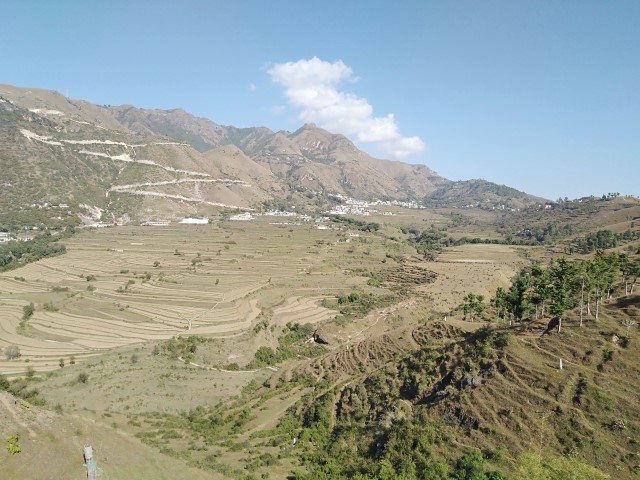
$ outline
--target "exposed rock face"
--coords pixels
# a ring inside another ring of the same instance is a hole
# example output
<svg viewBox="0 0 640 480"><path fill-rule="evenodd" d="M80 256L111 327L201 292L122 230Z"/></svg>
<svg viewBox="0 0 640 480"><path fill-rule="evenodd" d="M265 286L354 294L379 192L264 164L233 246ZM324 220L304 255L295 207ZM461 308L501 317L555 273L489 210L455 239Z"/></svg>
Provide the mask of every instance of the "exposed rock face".
<svg viewBox="0 0 640 480"><path fill-rule="evenodd" d="M481 376L473 376L469 375L464 378L461 382L461 388L463 389L469 386L477 386L481 385L483 380Z"/></svg>
<svg viewBox="0 0 640 480"><path fill-rule="evenodd" d="M313 334L313 338L315 343L327 345L330 344L330 341L326 334L321 329L317 329Z"/></svg>

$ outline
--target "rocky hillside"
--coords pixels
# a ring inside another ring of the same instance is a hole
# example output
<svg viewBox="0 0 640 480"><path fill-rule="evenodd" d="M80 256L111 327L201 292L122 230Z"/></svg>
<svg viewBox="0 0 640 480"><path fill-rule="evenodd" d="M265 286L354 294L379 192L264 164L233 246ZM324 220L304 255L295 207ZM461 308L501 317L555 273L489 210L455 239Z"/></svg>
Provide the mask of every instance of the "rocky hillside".
<svg viewBox="0 0 640 480"><path fill-rule="evenodd" d="M375 159L360 150L345 136L331 133L312 124L306 124L295 132L273 132L265 127L241 128L219 125L207 119L195 117L180 109L166 111L138 109L130 106L103 107L104 113L129 130L142 134L165 135L188 143L197 150L204 152L223 146L233 145L240 149L245 155L267 168L293 190L310 190L343 195L363 199L383 199L414 200L436 191L436 185L445 185L451 183L423 165L412 165L401 162Z"/></svg>
<svg viewBox="0 0 640 480"><path fill-rule="evenodd" d="M23 108L5 98L0 98L0 142L4 146L0 155L0 166L3 172L3 192L0 210L6 218L33 216L33 210L48 209L49 220L61 220L69 212L105 222L117 221L166 219L224 208L250 209L266 199L282 193L283 188L268 171L237 151L215 150L203 155L185 142L149 135L144 136L120 130L110 130L97 124L79 120L53 109Z"/></svg>
<svg viewBox="0 0 640 480"><path fill-rule="evenodd" d="M109 221L119 219L148 220L177 217L187 214L208 214L221 208L259 209L265 200L285 198L290 195L338 195L366 200L420 201L435 206L464 206L470 204L490 207L504 204L519 208L542 200L510 188L483 181L451 182L425 166L373 158L359 149L347 137L307 124L294 132L273 132L266 128L239 128L219 125L210 120L193 116L183 110L144 110L129 105L115 107L68 99L57 92L0 85L1 114L0 141L3 146L0 163L6 173L2 208L20 209L36 204L59 203L71 205L74 211L90 208L96 218Z"/></svg>

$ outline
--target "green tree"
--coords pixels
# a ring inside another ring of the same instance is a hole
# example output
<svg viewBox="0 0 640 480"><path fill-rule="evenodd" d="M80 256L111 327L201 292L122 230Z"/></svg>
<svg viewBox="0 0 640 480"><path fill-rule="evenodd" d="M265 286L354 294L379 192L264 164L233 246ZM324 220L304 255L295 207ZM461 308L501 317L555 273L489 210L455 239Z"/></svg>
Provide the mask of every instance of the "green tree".
<svg viewBox="0 0 640 480"><path fill-rule="evenodd" d="M508 295L506 291L502 287L498 287L494 298L491 303L497 314L499 318L504 319L508 312L508 306L509 308L508 299Z"/></svg>
<svg viewBox="0 0 640 480"><path fill-rule="evenodd" d="M555 316L562 316L565 311L575 306L575 296L577 289L577 274L578 270L575 263L571 262L564 258L561 258L549 267L550 293L551 302L550 307L550 313Z"/></svg>
<svg viewBox="0 0 640 480"><path fill-rule="evenodd" d="M593 284L589 269L589 262L583 262L578 265L578 270L577 274L579 283L580 293L579 307L580 327L583 325L584 309L585 291L587 294L587 309L589 312L589 301L591 292L593 288Z"/></svg>
<svg viewBox="0 0 640 480"><path fill-rule="evenodd" d="M535 306L535 317L536 321L540 310L540 316L544 317L545 303L551 298L551 292L549 275L549 271L543 267L538 263L534 263L531 268L530 277L530 289L528 293L528 299L529 303Z"/></svg>
<svg viewBox="0 0 640 480"><path fill-rule="evenodd" d="M474 315L481 315L485 308L484 301L484 296L478 294L470 293L464 297L463 311L466 319L468 314L472 322L474 319Z"/></svg>
<svg viewBox="0 0 640 480"><path fill-rule="evenodd" d="M521 321L524 315L529 311L530 307L526 294L530 286L530 280L529 276L525 270L522 270L514 280L507 294L508 313L520 321Z"/></svg>
<svg viewBox="0 0 640 480"><path fill-rule="evenodd" d="M612 288L615 282L619 268L619 259L617 253L606 254L603 250L598 250L593 260L590 261L590 268L589 270L595 287L596 307L595 318L597 322L599 315L599 308L605 296L610 299Z"/></svg>
<svg viewBox="0 0 640 480"><path fill-rule="evenodd" d="M258 362L262 364L271 365L277 363L277 356L275 351L270 347L266 346L262 346L255 352L255 358Z"/></svg>
<svg viewBox="0 0 640 480"><path fill-rule="evenodd" d="M640 276L640 257L636 257L632 259L626 254L618 254L618 269L621 275L622 284L624 285L624 296L631 294L634 286L637 281L638 276Z"/></svg>
<svg viewBox="0 0 640 480"><path fill-rule="evenodd" d="M630 271L629 269L630 282L631 284L629 290L629 294L633 294L633 290L636 283L637 283L638 277L640 277L640 255L631 262Z"/></svg>

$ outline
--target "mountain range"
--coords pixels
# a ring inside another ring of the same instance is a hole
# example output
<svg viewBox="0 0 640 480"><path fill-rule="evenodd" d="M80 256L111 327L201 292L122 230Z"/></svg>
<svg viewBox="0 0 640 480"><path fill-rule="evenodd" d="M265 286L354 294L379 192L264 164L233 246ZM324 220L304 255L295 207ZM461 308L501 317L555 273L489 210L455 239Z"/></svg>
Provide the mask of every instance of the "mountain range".
<svg viewBox="0 0 640 480"><path fill-rule="evenodd" d="M408 201L437 206L470 206L520 208L545 200L508 187L481 180L454 182L442 177L426 166L374 158L357 148L347 137L307 124L292 133L285 131L274 132L264 127L241 128L219 125L208 119L196 117L182 110L147 110L128 105L118 106L97 105L81 100L72 100L54 91L0 85L0 162L3 178L0 212L5 213L47 203L69 205L73 211L107 221L137 221L174 218L188 214L207 214L220 208L253 210L272 203L322 204L328 196L366 200Z"/></svg>

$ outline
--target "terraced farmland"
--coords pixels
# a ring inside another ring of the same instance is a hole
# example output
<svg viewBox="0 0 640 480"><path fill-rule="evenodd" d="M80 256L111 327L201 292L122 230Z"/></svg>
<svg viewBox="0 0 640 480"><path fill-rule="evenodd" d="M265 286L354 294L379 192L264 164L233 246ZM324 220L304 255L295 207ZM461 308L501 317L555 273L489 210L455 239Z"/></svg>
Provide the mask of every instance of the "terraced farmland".
<svg viewBox="0 0 640 480"><path fill-rule="evenodd" d="M319 230L310 225L287 226L271 225L264 218L251 223L224 222L219 225L180 225L165 227L122 227L84 231L67 243L67 254L28 265L18 270L0 275L0 346L18 345L22 356L15 360L0 359L0 373L22 374L28 366L40 371L57 369L60 360L73 356L77 362L114 347L170 338L183 333L222 337L238 335L248 330L260 312L268 312L274 324L283 325L289 322L318 322L332 317L335 312L320 306L322 299L364 282L364 278L351 276L344 268L351 262L358 265L364 263L378 264L380 259L360 254L356 245L335 242L341 232L329 230ZM23 308L32 301L36 313L21 324ZM367 241L383 241L373 237Z"/></svg>

